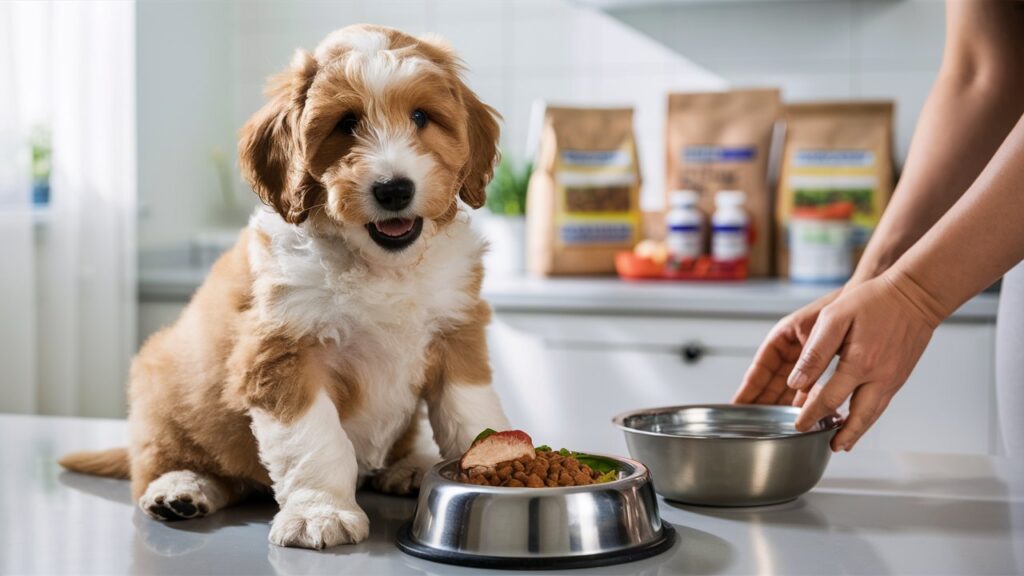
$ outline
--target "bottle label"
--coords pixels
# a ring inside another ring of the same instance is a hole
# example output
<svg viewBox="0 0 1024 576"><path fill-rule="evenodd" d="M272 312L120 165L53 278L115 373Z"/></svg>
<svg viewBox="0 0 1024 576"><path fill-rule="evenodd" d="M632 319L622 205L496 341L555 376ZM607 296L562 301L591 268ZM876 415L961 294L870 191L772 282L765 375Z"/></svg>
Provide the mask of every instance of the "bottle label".
<svg viewBox="0 0 1024 576"><path fill-rule="evenodd" d="M696 259L703 255L702 242L702 238L698 227L694 226L673 226L666 238L666 247L670 255L677 260ZM676 230L681 228L687 230Z"/></svg>
<svg viewBox="0 0 1024 576"><path fill-rule="evenodd" d="M746 258L748 254L747 234L746 227L742 226L714 226L712 230L712 248L711 252L713 260L720 261L731 261L740 260Z"/></svg>

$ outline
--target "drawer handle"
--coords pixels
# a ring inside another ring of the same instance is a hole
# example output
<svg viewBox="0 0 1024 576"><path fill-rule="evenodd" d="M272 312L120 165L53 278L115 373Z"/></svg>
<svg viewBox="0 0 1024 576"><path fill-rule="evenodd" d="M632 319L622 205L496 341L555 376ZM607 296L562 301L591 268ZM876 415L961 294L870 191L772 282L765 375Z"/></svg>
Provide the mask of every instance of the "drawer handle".
<svg viewBox="0 0 1024 576"><path fill-rule="evenodd" d="M705 355L705 349L700 343L688 343L683 346L681 353L683 361L688 364L695 364Z"/></svg>

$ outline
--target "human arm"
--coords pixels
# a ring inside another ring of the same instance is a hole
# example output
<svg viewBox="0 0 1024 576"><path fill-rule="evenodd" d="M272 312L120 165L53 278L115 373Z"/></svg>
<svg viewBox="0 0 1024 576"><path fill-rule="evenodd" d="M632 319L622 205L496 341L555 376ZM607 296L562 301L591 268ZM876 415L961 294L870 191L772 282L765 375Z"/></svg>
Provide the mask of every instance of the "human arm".
<svg viewBox="0 0 1024 576"><path fill-rule="evenodd" d="M937 79L921 113L898 186L849 283L850 287L881 274L934 225L961 196L981 172L1024 111L1024 76L1019 65L1024 61L1024 41L1020 32L1024 23L1024 4L999 0L976 0L969 2L947 2L946 39L943 61Z"/></svg>
<svg viewBox="0 0 1024 576"><path fill-rule="evenodd" d="M1024 4L994 0L979 0L975 2L950 2L947 6L947 38L942 67L918 123L901 180L851 280L841 289L844 293L884 272L937 222L973 182L1024 111L1024 74L1020 74L1018 62L1024 61L1024 39L1018 32L1024 28ZM786 393L780 384L787 379L820 311L839 296L839 290L792 313L774 326L757 353L733 401L740 403L794 403L801 406L805 394Z"/></svg>

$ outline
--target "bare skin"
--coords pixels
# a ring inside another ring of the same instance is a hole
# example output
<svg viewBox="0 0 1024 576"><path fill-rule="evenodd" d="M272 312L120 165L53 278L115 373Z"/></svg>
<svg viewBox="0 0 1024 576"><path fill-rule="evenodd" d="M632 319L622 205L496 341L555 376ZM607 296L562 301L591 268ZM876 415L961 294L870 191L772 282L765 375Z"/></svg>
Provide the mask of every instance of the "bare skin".
<svg viewBox="0 0 1024 576"><path fill-rule="evenodd" d="M738 403L789 404L804 406L796 426L803 431L850 399L850 413L841 431L833 438L832 450L849 450L874 423L909 376L928 343L936 326L959 306L999 278L1024 258L1024 117L1024 76L1018 67L1024 56L1024 3L993 0L947 3L947 39L942 67L915 132L902 179L851 280L844 287L783 318L766 337L733 400ZM836 354L840 357L836 373L823 385L814 386Z"/></svg>

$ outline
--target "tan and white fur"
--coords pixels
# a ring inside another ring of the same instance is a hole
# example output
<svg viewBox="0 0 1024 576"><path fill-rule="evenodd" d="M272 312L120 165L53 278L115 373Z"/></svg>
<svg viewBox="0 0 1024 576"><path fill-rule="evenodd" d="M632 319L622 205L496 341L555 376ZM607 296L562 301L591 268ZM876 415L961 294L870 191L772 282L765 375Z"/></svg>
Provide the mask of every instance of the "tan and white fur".
<svg viewBox="0 0 1024 576"><path fill-rule="evenodd" d="M299 50L289 68L270 82L269 101L243 128L240 147L242 173L268 207L257 209L236 245L217 262L178 321L150 338L133 361L130 380L130 448L67 455L60 463L73 471L131 478L133 495L145 513L161 521L202 517L258 491L272 491L281 508L270 529L270 541L278 545L317 548L362 541L369 533L368 519L355 500L356 489L366 477L379 489L403 494L415 489L425 469L441 458L459 455L481 429L508 427L492 385L484 331L491 312L480 296L484 243L469 226L468 209L481 206L497 153L497 113L479 101L460 79L461 65L451 50L435 39L418 39L389 28L355 25L330 34L312 55ZM419 424L428 418L434 441Z"/></svg>

